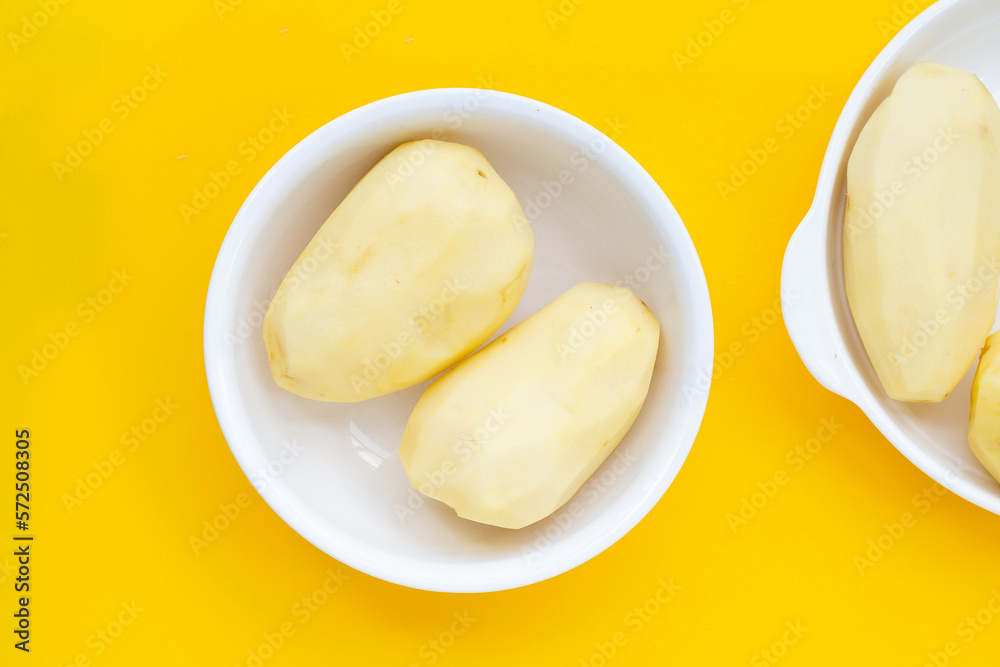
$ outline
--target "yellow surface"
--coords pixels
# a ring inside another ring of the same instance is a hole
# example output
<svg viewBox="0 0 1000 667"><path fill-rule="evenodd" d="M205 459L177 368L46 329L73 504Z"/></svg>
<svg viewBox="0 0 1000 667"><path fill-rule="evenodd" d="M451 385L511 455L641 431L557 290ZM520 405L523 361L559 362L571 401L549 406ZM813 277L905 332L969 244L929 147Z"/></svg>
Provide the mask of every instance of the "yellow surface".
<svg viewBox="0 0 1000 667"><path fill-rule="evenodd" d="M826 143L842 105L865 68L916 5L916 0L724 0L680 2L518 0L500 3L399 0L391 20L365 48L345 54L341 46L390 2L300 2L209 0L164 3L7 0L0 11L5 44L0 45L1 257L9 303L3 321L3 499L9 511L0 530L0 665L255 665L266 634L280 648L263 650L263 665L602 665L925 665L995 665L1000 649L1000 616L988 611L967 622L991 601L1000 610L1000 518L944 493L890 446L856 407L822 389L803 368L774 309L784 244L810 203ZM202 361L202 309L215 254L239 205L265 171L302 137L339 114L385 96L418 88L487 85L547 101L602 128L609 119L622 127L616 138L659 181L682 215L702 257L713 299L718 351L740 342L738 357L721 359L702 431L678 479L649 516L609 551L563 576L521 590L468 596L427 593L387 584L338 564L293 532L255 494L225 445L209 402ZM32 439L32 652L13 649L12 488L15 430L27 427ZM765 141L773 149L767 163L724 201L717 183ZM52 166L75 144L103 127L112 131L68 173ZM220 503L238 517L196 555L189 539L220 513ZM197 216L183 209L232 160L235 173ZM25 386L16 368L51 341L65 344ZM777 491L744 526L727 520L761 485ZM705 28L706 20L720 33L688 64L673 57ZM90 472L113 471L70 512L64 500ZM243 143L271 122L275 109L289 114L266 147ZM889 549L869 566L856 560L895 523ZM812 116L797 128L783 119L811 99ZM816 436L826 441L808 462L793 453ZM711 24L726 9L728 25Z"/></svg>

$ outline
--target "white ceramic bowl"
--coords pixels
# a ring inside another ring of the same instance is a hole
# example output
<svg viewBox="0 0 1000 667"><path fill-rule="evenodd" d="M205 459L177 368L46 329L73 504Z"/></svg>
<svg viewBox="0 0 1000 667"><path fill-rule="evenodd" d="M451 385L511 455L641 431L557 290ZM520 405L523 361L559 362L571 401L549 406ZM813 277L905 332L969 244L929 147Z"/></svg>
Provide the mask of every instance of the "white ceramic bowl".
<svg viewBox="0 0 1000 667"><path fill-rule="evenodd" d="M654 506L677 474L694 440L704 412L713 353L713 330L707 285L695 249L677 213L655 182L624 150L589 125L552 107L515 95L474 89L443 89L409 93L370 104L334 120L300 142L265 175L241 207L220 250L207 296L204 337L207 378L218 421L238 463L270 506L301 535L336 559L377 577L408 586L438 591L479 592L517 587L557 575L593 557L619 539ZM430 136L468 144L480 149L521 200L535 233L536 258L527 291L504 331L581 280L620 283L627 275L663 325L661 345L646 406L624 441L573 500L552 517L516 532L465 521L444 505L422 497L410 488L396 452L408 415L428 383L358 404L331 404L302 399L277 387L270 374L260 328L269 299L306 243L352 187L384 155L403 141Z"/></svg>
<svg viewBox="0 0 1000 667"><path fill-rule="evenodd" d="M994 0L945 0L932 5L896 36L870 66L851 95L834 130L820 173L818 189L813 205L789 242L782 269L781 288L790 304L783 314L791 339L808 369L824 387L858 404L879 430L914 464L951 491L994 513L1000 513L1000 487L978 462L968 446L967 433L971 385L975 365L945 401L933 405L896 402L886 396L865 353L851 315L845 293L842 257L842 229L846 192L846 166L860 130L880 102L887 97L899 76L918 61L931 61L966 69L976 74L996 97L1000 92L1000 4Z"/></svg>

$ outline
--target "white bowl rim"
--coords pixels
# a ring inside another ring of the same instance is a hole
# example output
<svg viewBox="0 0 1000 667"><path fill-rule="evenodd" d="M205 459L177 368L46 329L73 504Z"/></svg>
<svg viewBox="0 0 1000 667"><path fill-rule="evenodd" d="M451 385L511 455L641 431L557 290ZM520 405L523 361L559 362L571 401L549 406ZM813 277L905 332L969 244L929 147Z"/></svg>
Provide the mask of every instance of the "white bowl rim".
<svg viewBox="0 0 1000 667"><path fill-rule="evenodd" d="M369 126L381 115L402 106L417 108L423 105L445 108L478 92L489 94L480 97L480 111L494 110L546 119L553 129L578 139L592 139L596 134L607 140L607 148L598 159L623 183L627 183L633 196L646 208L661 234L670 239L677 251L672 258L683 281L677 290L690 306L691 321L683 327L691 333L691 354L702 378L698 392L687 396L687 425L675 456L627 513L618 518L612 529L588 541L585 548L564 554L544 567L526 568L521 572L496 577L484 572L475 577L456 576L440 572L418 575L409 568L382 567L365 560L363 550L354 549L344 535L330 535L313 528L306 516L268 485L257 489L267 504L294 530L326 554L355 569L390 582L419 589L446 592L488 592L525 586L561 574L593 558L625 535L653 508L673 481L690 452L704 416L709 394L714 353L714 331L707 281L691 237L672 204L658 184L633 157L610 138L573 115L536 100L506 92L468 88L438 88L409 92L375 101L341 115L309 134L277 161L251 191L237 213L223 241L214 266L206 298L204 334L204 351L208 388L221 430L244 474L248 474L246 443L252 441L251 431L234 416L221 364L215 363L222 336L215 335L223 325L217 321L224 302L223 293L239 254L240 246L255 232L243 223L259 197L264 198L275 182L302 178L296 159L318 143Z"/></svg>
<svg viewBox="0 0 1000 667"><path fill-rule="evenodd" d="M830 213L839 196L834 190L839 174L839 161L846 153L851 136L870 95L884 77L896 57L924 29L967 0L938 0L910 21L883 49L867 69L848 98L833 132L820 170L816 194L808 212L794 232L787 246L782 267L782 294L791 291L805 292L805 304L789 309L784 313L786 327L793 344L810 373L826 388L856 404L899 452L939 484L976 505L996 514L1000 514L1000 493L988 494L964 478L958 469L942 465L911 439L879 404L878 399L861 377L860 370L847 361L845 340L839 328L829 295L829 270L817 278L813 284L792 286L792 280L803 273L804 263L815 265L821 256L825 265L829 256L828 242Z"/></svg>

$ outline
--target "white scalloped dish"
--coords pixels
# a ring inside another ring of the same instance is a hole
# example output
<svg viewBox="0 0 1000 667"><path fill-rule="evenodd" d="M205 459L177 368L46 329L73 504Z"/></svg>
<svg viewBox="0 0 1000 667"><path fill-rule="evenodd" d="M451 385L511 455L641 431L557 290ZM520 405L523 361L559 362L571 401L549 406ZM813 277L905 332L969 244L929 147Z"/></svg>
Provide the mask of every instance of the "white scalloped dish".
<svg viewBox="0 0 1000 667"><path fill-rule="evenodd" d="M919 15L889 43L864 74L848 101L835 128L822 167L815 201L788 243L782 270L782 291L796 298L784 314L789 335L807 368L823 386L857 404L895 447L928 475L953 492L994 513L1000 514L1000 486L979 463L969 447L967 436L971 384L975 370L974 364L954 391L941 403L921 404L894 401L885 394L868 359L853 322L844 289L842 244L847 162L860 131L876 107L888 95L899 76L918 61L930 61L965 69L977 75L996 98L1000 93L1000 3L983 0L943 0Z"/></svg>

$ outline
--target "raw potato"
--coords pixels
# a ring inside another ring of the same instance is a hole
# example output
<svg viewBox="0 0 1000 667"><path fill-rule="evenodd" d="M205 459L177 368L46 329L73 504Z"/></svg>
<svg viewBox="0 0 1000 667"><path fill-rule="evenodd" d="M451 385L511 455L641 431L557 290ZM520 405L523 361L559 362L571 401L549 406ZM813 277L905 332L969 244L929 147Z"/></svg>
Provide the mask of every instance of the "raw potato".
<svg viewBox="0 0 1000 667"><path fill-rule="evenodd" d="M938 402L951 392L971 365L989 333L997 311L1000 245L1000 108L974 74L941 65L920 63L905 73L862 130L849 160L847 178L848 201L843 239L846 290L853 316L866 350L886 393L893 399L918 402Z"/></svg>
<svg viewBox="0 0 1000 667"><path fill-rule="evenodd" d="M266 313L263 332L273 376L278 385L304 398L335 402L356 402L412 386L446 369L484 342L512 314L528 282L534 255L533 235L515 195L477 149L458 144L427 140L400 145L376 165L346 197L311 240L281 284Z"/></svg>
<svg viewBox="0 0 1000 667"><path fill-rule="evenodd" d="M422 493L452 506L461 517L506 528L520 528L546 517L567 502L615 448L633 424L647 394L659 342L659 323L643 302L627 289L581 282L450 371L427 390L412 413L402 439L400 455L411 484Z"/></svg>
<svg viewBox="0 0 1000 667"><path fill-rule="evenodd" d="M1000 481L1000 343L1000 331L988 337L980 359L972 386L969 431L969 441L973 452L994 478Z"/></svg>

